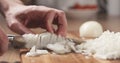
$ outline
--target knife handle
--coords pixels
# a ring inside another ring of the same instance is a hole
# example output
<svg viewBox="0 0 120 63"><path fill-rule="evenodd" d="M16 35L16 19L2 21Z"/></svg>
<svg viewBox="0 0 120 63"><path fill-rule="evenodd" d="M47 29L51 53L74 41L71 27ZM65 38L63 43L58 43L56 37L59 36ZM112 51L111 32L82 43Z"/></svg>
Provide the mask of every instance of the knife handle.
<svg viewBox="0 0 120 63"><path fill-rule="evenodd" d="M25 48L25 43L26 45L24 38L21 36L8 36L9 41L14 48Z"/></svg>

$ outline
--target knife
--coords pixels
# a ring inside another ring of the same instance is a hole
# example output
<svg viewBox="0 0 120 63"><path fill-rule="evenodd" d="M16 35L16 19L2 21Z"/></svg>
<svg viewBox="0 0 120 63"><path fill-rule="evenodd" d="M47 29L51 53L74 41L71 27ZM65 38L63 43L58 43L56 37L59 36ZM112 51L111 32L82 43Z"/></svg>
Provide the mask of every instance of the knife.
<svg viewBox="0 0 120 63"><path fill-rule="evenodd" d="M10 34L7 34L8 39L11 45L15 48L24 48L26 43L25 42L24 38L22 36Z"/></svg>

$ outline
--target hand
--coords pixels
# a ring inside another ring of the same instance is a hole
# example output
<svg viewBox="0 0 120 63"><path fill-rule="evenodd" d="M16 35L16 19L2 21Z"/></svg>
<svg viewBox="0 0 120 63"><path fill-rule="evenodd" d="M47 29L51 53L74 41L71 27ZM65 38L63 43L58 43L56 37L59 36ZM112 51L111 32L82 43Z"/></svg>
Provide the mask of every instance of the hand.
<svg viewBox="0 0 120 63"><path fill-rule="evenodd" d="M11 8L5 13L9 28L13 31L20 34L31 33L35 33L33 32L28 28L33 28L40 27L45 29L49 32L59 34L63 36L66 36L67 28L67 22L65 14L63 11L51 8L50 8L43 6L32 6L34 5L30 6L19 5L15 6ZM53 24L57 25L57 29L56 31L53 27Z"/></svg>
<svg viewBox="0 0 120 63"><path fill-rule="evenodd" d="M5 52L7 51L8 47L8 41L7 37L0 28L0 56Z"/></svg>

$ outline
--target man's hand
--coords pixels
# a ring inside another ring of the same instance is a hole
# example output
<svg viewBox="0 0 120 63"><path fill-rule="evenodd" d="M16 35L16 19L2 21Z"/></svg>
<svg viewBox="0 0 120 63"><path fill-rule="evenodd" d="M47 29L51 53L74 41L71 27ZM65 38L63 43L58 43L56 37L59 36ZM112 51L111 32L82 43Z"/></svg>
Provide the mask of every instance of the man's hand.
<svg viewBox="0 0 120 63"><path fill-rule="evenodd" d="M59 34L63 36L65 36L67 31L67 22L65 14L63 11L51 8L50 8L43 6L35 6L31 5L33 6L18 5L13 7L12 7L8 9L8 10L5 14L8 24L9 28L15 32L20 34L31 33L35 33L33 32L28 28L33 28L40 27L45 29L49 32ZM57 29L56 31L53 27L53 24L57 25Z"/></svg>
<svg viewBox="0 0 120 63"><path fill-rule="evenodd" d="M5 52L7 51L8 47L8 42L9 42L6 35L5 35L1 29L0 30L0 56Z"/></svg>

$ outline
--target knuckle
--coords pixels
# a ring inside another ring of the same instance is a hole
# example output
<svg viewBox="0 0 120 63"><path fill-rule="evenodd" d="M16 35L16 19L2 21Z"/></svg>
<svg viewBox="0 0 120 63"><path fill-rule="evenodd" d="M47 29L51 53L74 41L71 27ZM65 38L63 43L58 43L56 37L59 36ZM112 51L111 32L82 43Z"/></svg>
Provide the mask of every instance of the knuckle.
<svg viewBox="0 0 120 63"><path fill-rule="evenodd" d="M55 10L52 9L48 11L51 13L55 13Z"/></svg>
<svg viewBox="0 0 120 63"><path fill-rule="evenodd" d="M59 15L64 16L65 14L65 12L63 11L59 11Z"/></svg>

